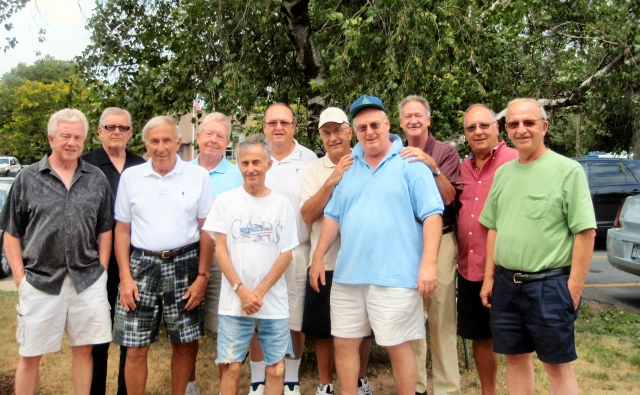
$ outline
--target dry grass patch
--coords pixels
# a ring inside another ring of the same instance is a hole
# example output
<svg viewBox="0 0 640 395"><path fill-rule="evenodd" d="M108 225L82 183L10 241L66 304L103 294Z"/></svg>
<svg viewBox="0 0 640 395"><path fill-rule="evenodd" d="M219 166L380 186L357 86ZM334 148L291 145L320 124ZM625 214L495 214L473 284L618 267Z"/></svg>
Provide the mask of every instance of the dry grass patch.
<svg viewBox="0 0 640 395"><path fill-rule="evenodd" d="M640 395L640 315L616 310L609 306L598 304L593 307L585 305L578 321L576 341L580 359L574 365L583 395L612 394L623 394ZM17 301L17 293L0 292L0 353L0 395L13 394L13 378L18 359L18 347L15 341L16 314L14 307ZM71 352L65 338L60 352L43 356L41 367L38 394L43 395L73 394L70 371ZM162 332L159 343L152 346L149 357L149 375L146 394L157 395L170 394L170 366L171 346ZM209 332L200 342L200 350L197 361L197 383L204 395L217 395L219 391L219 376L215 361L215 339ZM376 395L396 394L388 354L384 348L373 346L367 373ZM300 370L302 393L308 395L316 393L317 378L315 352L312 342L307 342ZM462 341L459 341L458 352L460 364L462 393L466 395L481 395L477 373L472 361L470 371L464 370L464 355ZM106 392L113 395L116 391L119 348L113 345L110 350L109 372ZM548 394L548 381L541 363L534 357L536 376L536 394ZM501 356L498 377L498 394L506 394L505 360ZM247 394L250 383L249 367L247 362L244 367L241 382L241 394ZM336 382L337 395L341 386ZM433 393L430 381L428 393Z"/></svg>

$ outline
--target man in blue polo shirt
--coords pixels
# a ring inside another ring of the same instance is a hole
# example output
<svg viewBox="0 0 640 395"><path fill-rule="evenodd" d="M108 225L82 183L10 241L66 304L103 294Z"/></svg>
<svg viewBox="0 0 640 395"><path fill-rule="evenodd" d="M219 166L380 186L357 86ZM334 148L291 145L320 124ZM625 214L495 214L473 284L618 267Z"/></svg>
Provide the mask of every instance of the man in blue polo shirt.
<svg viewBox="0 0 640 395"><path fill-rule="evenodd" d="M243 178L237 166L226 159L226 149L230 142L232 125L228 117L220 112L214 112L205 116L200 125L199 130L196 135L199 151L199 155L189 163L204 167L209 173L214 199L222 193L236 188L243 184ZM218 311L221 287L221 273L217 260L213 257L204 301L205 319L205 326L214 333L218 333ZM195 359L194 364L185 395L201 395L196 383ZM196 355L198 351L198 342L194 343Z"/></svg>
<svg viewBox="0 0 640 395"><path fill-rule="evenodd" d="M373 330L377 343L388 348L398 395L414 395L417 379L417 364L410 341L424 336L422 299L437 287L437 256L441 237L443 204L431 172L421 161L405 162L399 154L403 147L400 137L389 134L390 126L381 99L365 95L353 103L350 110L359 143L353 149L354 162L335 189L325 209L325 219L309 273L311 286L318 292L318 282L325 284L323 257L340 232L342 244L336 263L331 294L331 331L334 341L337 372L345 395L356 395L359 366L359 347L363 337Z"/></svg>

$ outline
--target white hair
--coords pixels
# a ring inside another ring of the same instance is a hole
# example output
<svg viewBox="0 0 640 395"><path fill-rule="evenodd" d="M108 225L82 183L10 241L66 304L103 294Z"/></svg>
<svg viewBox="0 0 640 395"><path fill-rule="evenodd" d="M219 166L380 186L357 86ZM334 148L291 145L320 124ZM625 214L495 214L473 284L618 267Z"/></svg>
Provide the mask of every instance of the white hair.
<svg viewBox="0 0 640 395"><path fill-rule="evenodd" d="M150 130L155 128L165 123L169 123L174 126L176 136L176 140L181 139L181 131L179 126L175 120L171 117L164 115L160 115L162 116L157 116L152 118L147 122L142 131L142 138L144 142L148 143L148 134Z"/></svg>
<svg viewBox="0 0 640 395"><path fill-rule="evenodd" d="M81 121L83 125L84 129L84 135L86 139L88 132L88 122L84 114L80 111L76 109L65 108L53 114L48 121L47 130L49 136L55 137L59 122L75 123L76 122Z"/></svg>
<svg viewBox="0 0 640 395"><path fill-rule="evenodd" d="M118 107L108 107L103 111L99 121L100 126L104 126L104 124L106 117L113 114L114 115L126 115L128 119L128 126L132 126L132 119L130 114L128 111Z"/></svg>
<svg viewBox="0 0 640 395"><path fill-rule="evenodd" d="M206 125L210 122L214 122L214 121L218 122L222 124L226 127L227 131L227 140L231 141L231 131L232 127L231 122L227 116L221 113L217 112L213 112L205 116L203 120L201 121L198 133L199 135L203 131Z"/></svg>

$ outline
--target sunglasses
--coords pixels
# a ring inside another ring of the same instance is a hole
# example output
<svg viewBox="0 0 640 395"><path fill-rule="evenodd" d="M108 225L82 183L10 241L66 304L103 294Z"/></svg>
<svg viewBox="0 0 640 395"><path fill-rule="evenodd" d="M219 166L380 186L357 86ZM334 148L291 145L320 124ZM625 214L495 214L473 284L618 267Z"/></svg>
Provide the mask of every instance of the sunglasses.
<svg viewBox="0 0 640 395"><path fill-rule="evenodd" d="M100 127L110 132L112 132L116 130L116 127L119 131L124 132L128 131L132 128L130 126L118 125L105 125Z"/></svg>

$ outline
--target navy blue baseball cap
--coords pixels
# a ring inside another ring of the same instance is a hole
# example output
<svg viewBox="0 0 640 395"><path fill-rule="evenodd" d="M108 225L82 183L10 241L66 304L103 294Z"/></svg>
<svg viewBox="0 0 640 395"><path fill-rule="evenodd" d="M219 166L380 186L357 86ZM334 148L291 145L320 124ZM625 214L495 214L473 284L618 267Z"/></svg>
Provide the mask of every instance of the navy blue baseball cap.
<svg viewBox="0 0 640 395"><path fill-rule="evenodd" d="M373 96L363 95L356 100L350 107L350 114L353 119L356 115L360 110L367 108L376 108L385 111L382 101L377 97Z"/></svg>

